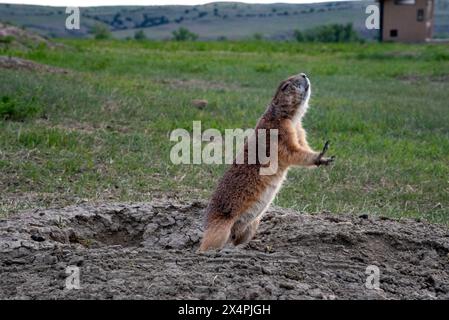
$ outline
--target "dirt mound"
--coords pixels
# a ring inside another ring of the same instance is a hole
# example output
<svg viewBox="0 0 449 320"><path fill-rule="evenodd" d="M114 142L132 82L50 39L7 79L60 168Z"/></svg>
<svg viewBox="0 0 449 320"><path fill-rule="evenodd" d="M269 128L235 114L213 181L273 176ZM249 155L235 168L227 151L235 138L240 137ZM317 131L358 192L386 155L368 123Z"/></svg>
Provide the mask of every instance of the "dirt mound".
<svg viewBox="0 0 449 320"><path fill-rule="evenodd" d="M439 75L428 76L416 75L409 75L399 76L396 78L402 81L414 84L418 84L426 82L443 83L447 83L449 80L449 74L443 74Z"/></svg>
<svg viewBox="0 0 449 320"><path fill-rule="evenodd" d="M36 71L51 73L68 74L70 71L63 69L46 65L40 64L32 61L19 58L13 57L0 56L0 68L19 70L23 70Z"/></svg>
<svg viewBox="0 0 449 320"><path fill-rule="evenodd" d="M363 216L306 215L274 207L266 215L255 239L248 246L199 255L195 253L200 240L203 203L196 202L190 204L161 201L143 204L121 204L94 206L87 205L56 210L34 210L0 221L0 298L19 299L141 298L158 299L190 298L265 299L400 299L404 298L429 299L449 299L449 230L445 227L412 220L399 221ZM65 287L67 266L79 267L81 288L69 290ZM379 268L380 289L368 289L365 285L367 277L366 270L370 264Z"/></svg>
<svg viewBox="0 0 449 320"><path fill-rule="evenodd" d="M43 37L37 34L21 28L8 24L0 22L0 48L5 47L26 50L26 49L35 48L42 45L49 47L56 47L60 45L55 44Z"/></svg>

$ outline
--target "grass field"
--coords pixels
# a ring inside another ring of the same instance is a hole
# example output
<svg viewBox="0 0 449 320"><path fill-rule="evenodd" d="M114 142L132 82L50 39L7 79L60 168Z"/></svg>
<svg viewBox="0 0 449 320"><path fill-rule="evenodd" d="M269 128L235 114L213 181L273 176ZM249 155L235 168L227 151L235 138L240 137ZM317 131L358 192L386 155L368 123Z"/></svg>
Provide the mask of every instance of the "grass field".
<svg viewBox="0 0 449 320"><path fill-rule="evenodd" d="M226 165L173 165L169 158L170 147L169 134L175 128L191 129L193 120L201 120L203 129L249 128L254 126L281 80L300 71L308 73L314 86L311 107L305 119L311 145L318 150L327 138L332 141L330 152L338 157L334 166L317 170L293 169L274 204L312 213L326 211L334 213L375 214L393 217L418 217L434 222L449 223L449 45L356 44L334 45L257 42L199 42L193 43L71 40L65 42L65 48L49 49L42 47L25 52L11 51L3 53L70 70L69 75L1 69L0 78L0 158L0 215L9 215L21 209L60 206L88 201L144 201L168 193L185 199L208 198ZM191 105L191 99L207 99L210 104L200 111Z"/></svg>

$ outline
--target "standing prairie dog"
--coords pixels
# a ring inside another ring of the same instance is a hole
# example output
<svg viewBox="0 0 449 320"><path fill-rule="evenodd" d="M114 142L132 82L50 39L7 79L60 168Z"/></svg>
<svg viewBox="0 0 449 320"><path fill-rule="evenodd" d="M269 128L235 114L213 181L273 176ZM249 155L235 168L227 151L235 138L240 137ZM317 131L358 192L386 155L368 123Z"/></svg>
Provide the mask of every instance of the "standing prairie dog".
<svg viewBox="0 0 449 320"><path fill-rule="evenodd" d="M328 141L321 152L315 152L309 146L306 139L306 132L302 126L301 121L308 108L308 103L311 92L310 80L302 73L288 78L280 84L272 100L267 109L256 125L256 129L278 129L278 160L277 171L271 175L260 175L261 163L251 164L247 160L242 164L233 163L219 182L206 210L206 229L199 249L199 253L213 249L222 249L229 240L235 245L247 243L254 236L262 216L269 206L284 181L289 167L293 165L304 166L312 166L329 165L335 157L323 157L329 146ZM248 147L245 143L244 153L247 157Z"/></svg>

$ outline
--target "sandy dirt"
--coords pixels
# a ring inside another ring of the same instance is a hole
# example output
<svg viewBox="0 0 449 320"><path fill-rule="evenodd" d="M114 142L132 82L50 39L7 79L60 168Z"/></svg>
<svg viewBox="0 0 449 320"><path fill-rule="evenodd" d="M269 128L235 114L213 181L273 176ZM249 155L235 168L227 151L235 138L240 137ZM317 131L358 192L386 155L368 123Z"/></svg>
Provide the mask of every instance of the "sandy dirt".
<svg viewBox="0 0 449 320"><path fill-rule="evenodd" d="M228 247L221 251L199 255L195 253L201 236L202 212L206 203L185 203L161 201L149 203L133 204L84 205L55 210L40 210L28 211L0 221L0 299L6 299L221 299L449 299L449 231L447 227L411 220L397 221L379 217L322 215L308 215L273 207L266 215L255 239L245 247L237 248ZM379 268L380 289L368 289L365 284L367 278L366 267L373 264ZM80 289L66 289L67 266L77 266L80 271Z"/></svg>

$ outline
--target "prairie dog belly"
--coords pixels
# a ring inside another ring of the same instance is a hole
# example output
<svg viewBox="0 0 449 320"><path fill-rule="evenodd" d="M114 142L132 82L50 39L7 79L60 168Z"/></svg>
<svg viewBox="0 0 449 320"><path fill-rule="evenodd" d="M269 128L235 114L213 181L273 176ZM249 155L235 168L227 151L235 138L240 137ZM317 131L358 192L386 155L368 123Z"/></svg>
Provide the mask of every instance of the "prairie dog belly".
<svg viewBox="0 0 449 320"><path fill-rule="evenodd" d="M241 225L242 228L247 225L256 219L261 218L273 200L282 185L287 173L287 169L283 173L273 178L262 193L258 200L246 211L244 212L236 222L236 225Z"/></svg>

